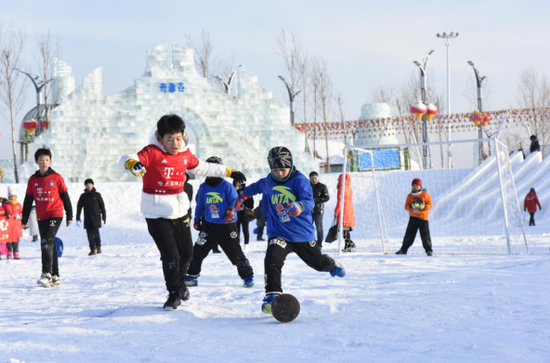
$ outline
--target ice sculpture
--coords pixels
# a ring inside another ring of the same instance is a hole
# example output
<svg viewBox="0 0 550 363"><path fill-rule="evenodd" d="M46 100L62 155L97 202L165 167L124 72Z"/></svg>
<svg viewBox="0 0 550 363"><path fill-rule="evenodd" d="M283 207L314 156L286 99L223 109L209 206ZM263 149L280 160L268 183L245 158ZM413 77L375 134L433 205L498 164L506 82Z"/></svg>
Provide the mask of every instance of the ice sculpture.
<svg viewBox="0 0 550 363"><path fill-rule="evenodd" d="M371 103L369 104L364 104L361 109L361 115L358 120L380 120L379 128L383 129L385 125L384 123L391 115L389 104L383 103ZM382 131L373 133L371 128L367 131L364 127L359 127L355 135L356 139L354 143L358 145L371 144L378 144ZM382 138L379 144L399 144L398 140L395 135L395 129L391 124L387 126ZM373 137L366 137L368 136L375 136Z"/></svg>

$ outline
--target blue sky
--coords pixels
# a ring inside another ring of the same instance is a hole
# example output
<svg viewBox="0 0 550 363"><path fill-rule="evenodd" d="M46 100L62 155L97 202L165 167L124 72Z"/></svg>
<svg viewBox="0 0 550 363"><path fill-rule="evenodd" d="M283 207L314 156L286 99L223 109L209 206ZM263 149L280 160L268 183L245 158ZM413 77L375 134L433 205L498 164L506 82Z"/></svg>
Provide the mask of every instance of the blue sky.
<svg viewBox="0 0 550 363"><path fill-rule="evenodd" d="M549 48L550 26L547 17L550 12L550 1L457 1L453 3L438 1L279 1L275 2L241 1L76 1L0 0L0 20L24 28L27 35L27 69L33 69L32 47L35 43L36 34L46 32L48 28L61 39L62 59L72 66L77 85L81 83L82 77L99 66L103 67L103 92L107 95L121 91L142 75L145 65L145 51L168 40L186 44L184 34L199 34L202 29L209 30L213 41L215 55L221 58L235 57L235 65L242 64L259 77L259 82L273 92L276 98L286 102L286 90L276 76L282 73L282 62L275 52L276 37L282 29L296 34L310 54L325 57L335 90L341 91L344 97L346 119L356 119L360 114L361 105L370 101L372 91L382 86L398 88L416 69L412 61L421 59L432 49L436 50L430 61L435 86L442 94L446 94L446 52L444 41L436 37L436 32L453 31L461 34L451 42L451 78L452 110L456 112L472 112L470 104L462 94L473 77L473 72L466 62L471 59L492 88L492 94L486 103L491 110L514 107L519 72L531 66L550 75ZM9 125L0 119L0 158L9 157ZM35 103L34 89L29 85L27 104L20 113L19 118ZM5 113L5 108L0 105L0 113Z"/></svg>

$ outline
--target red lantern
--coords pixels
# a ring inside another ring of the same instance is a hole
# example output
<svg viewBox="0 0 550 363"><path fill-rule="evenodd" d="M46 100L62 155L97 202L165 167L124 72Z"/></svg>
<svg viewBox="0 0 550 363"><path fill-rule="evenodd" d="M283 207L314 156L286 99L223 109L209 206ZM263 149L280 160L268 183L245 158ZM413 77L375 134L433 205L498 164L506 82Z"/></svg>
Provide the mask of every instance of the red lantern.
<svg viewBox="0 0 550 363"><path fill-rule="evenodd" d="M49 129L50 127L50 122L47 120L43 120L41 123L43 129Z"/></svg>
<svg viewBox="0 0 550 363"><path fill-rule="evenodd" d="M23 128L32 136L35 130L39 128L38 122L33 119L32 119L25 121L23 124Z"/></svg>
<svg viewBox="0 0 550 363"><path fill-rule="evenodd" d="M430 121L433 119L434 115L436 115L438 111L437 107L431 103L427 105L427 120Z"/></svg>
<svg viewBox="0 0 550 363"><path fill-rule="evenodd" d="M424 105L422 101L419 101L418 103L411 106L410 111L416 116L417 120L420 120L425 113L427 112L427 108L426 105Z"/></svg>

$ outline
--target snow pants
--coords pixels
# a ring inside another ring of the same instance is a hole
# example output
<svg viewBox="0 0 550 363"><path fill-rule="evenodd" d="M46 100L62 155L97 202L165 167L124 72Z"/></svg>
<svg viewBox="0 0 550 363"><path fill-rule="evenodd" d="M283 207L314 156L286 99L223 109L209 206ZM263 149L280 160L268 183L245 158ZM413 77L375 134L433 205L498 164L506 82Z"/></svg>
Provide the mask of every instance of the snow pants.
<svg viewBox="0 0 550 363"><path fill-rule="evenodd" d="M202 264L204 260L215 245L219 245L222 249L233 265L237 267L238 274L242 279L253 276L253 270L248 260L244 254L240 245L239 240L236 223L226 224L217 224L211 223L204 221L201 230L199 233L199 237L193 248L193 257L187 274L192 277L199 277L202 269Z"/></svg>
<svg viewBox="0 0 550 363"><path fill-rule="evenodd" d="M317 234L317 243L321 248L324 237L323 222L323 215L319 213L313 213L312 216L313 224L315 225Z"/></svg>
<svg viewBox="0 0 550 363"><path fill-rule="evenodd" d="M169 292L176 292L183 286L185 277L191 261L193 250L192 239L189 224L189 218L186 216L178 219L163 219L165 218L152 219L146 218L148 230L160 252L166 286Z"/></svg>
<svg viewBox="0 0 550 363"><path fill-rule="evenodd" d="M86 229L90 250L98 249L97 248L97 247L101 247L101 241L100 237L99 228L93 228L91 227Z"/></svg>
<svg viewBox="0 0 550 363"><path fill-rule="evenodd" d="M275 237L269 239L268 246L264 262L266 288L266 295L272 293L283 292L281 284L282 267L288 254L292 252L296 253L306 264L315 270L329 272L333 270L335 266L335 261L327 255L322 255L321 248L315 241L307 242L289 242L281 238Z"/></svg>
<svg viewBox="0 0 550 363"><path fill-rule="evenodd" d="M401 249L402 251L407 252L414 242L418 230L420 234L423 246L426 252L432 251L432 246L429 228L429 224L428 220L424 220L419 218L414 217L410 217L410 218L403 241Z"/></svg>
<svg viewBox="0 0 550 363"><path fill-rule="evenodd" d="M53 276L59 276L58 259L56 244L55 238L62 221L61 216L40 221L38 221L39 231L41 239L42 267L42 273L49 273Z"/></svg>

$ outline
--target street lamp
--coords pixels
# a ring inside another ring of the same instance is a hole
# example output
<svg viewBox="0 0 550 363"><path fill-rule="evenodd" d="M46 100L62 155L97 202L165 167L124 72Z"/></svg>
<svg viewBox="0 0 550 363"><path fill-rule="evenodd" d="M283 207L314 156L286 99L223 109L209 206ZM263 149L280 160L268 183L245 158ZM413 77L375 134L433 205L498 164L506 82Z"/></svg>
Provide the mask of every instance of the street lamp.
<svg viewBox="0 0 550 363"><path fill-rule="evenodd" d="M446 39L445 45L447 46L447 104L448 126L448 137L449 143L451 140L451 122L450 118L451 110L451 103L450 80L450 39L458 37L459 33L452 32L448 34L445 32L441 33L436 33L436 37ZM448 164L449 168L452 168L452 153L451 144L449 144L448 151Z"/></svg>
<svg viewBox="0 0 550 363"><path fill-rule="evenodd" d="M299 94L301 91L294 92L293 88L290 86L282 76L278 76L279 79L283 81L287 89L289 97L290 109L290 119L292 126L294 123L294 100L295 96Z"/></svg>
<svg viewBox="0 0 550 363"><path fill-rule="evenodd" d="M481 114L482 110L482 84L486 77L486 76L481 77L478 71L475 67L472 61L467 62L473 69L475 74L477 87L477 96L478 110ZM479 150L479 164L481 164L483 160L483 146L480 141ZM481 139L483 138L483 123L480 123L478 127L479 127L478 132L478 138Z"/></svg>
<svg viewBox="0 0 550 363"><path fill-rule="evenodd" d="M420 64L417 60L413 61L414 64L419 67L421 76L421 99L424 104L426 103L427 68L430 56L435 53L435 50L431 50L428 54L428 56L421 61L424 63ZM424 114L422 117L422 138L424 143L428 142L427 119ZM428 146L424 144L423 149L423 168L426 169L428 168Z"/></svg>
<svg viewBox="0 0 550 363"><path fill-rule="evenodd" d="M45 82L42 80L37 76L27 72L18 68L14 69L28 76L31 80L32 81L36 91L37 95L37 114L38 128L39 132L37 135L42 133L42 123L41 116L42 118L41 109L41 102L42 92L45 85Z"/></svg>

